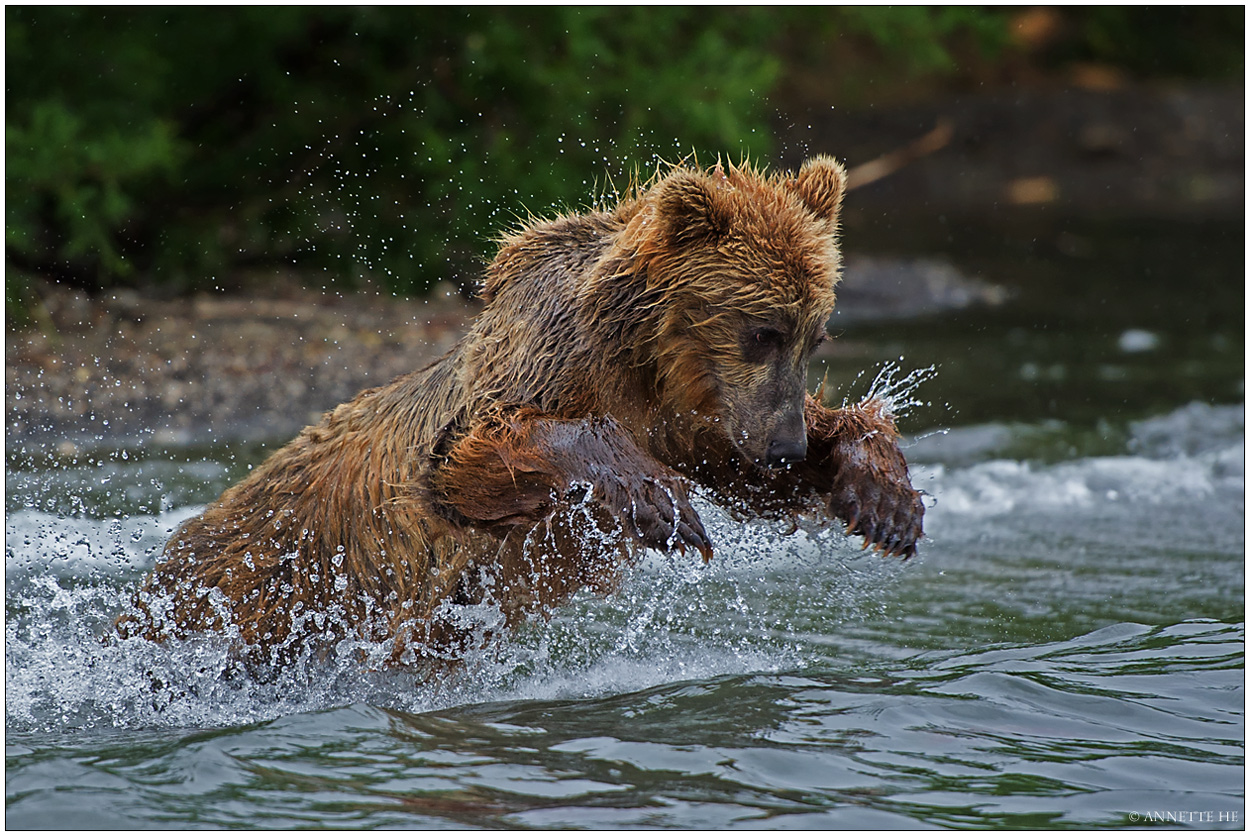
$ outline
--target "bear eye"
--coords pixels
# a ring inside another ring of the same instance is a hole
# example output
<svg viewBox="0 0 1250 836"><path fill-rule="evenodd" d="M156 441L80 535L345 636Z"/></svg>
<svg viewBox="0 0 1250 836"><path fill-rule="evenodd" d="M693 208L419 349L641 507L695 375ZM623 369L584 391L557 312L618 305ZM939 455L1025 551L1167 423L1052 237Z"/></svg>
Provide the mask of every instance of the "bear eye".
<svg viewBox="0 0 1250 836"><path fill-rule="evenodd" d="M757 344L768 346L777 346L781 344L783 340L783 336L779 331L769 328L761 328L754 331L754 339Z"/></svg>
<svg viewBox="0 0 1250 836"><path fill-rule="evenodd" d="M755 362L762 362L782 346L785 340L784 334L778 330L767 327L760 327L749 330L743 337L743 349L747 360Z"/></svg>

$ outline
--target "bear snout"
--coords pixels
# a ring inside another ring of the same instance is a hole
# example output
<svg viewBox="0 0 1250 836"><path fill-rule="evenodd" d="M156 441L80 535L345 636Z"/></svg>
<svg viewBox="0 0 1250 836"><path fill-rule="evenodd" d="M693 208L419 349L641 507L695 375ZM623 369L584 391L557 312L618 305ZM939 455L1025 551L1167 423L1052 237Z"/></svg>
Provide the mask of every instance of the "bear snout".
<svg viewBox="0 0 1250 836"><path fill-rule="evenodd" d="M797 438L774 438L769 442L765 456L765 464L770 467L778 467L801 461L806 457L807 449L807 440L805 434Z"/></svg>
<svg viewBox="0 0 1250 836"><path fill-rule="evenodd" d="M788 404L776 412L764 437L765 441L762 459L757 457L756 462L771 468L781 467L802 461L806 457L808 445L802 395L796 404Z"/></svg>

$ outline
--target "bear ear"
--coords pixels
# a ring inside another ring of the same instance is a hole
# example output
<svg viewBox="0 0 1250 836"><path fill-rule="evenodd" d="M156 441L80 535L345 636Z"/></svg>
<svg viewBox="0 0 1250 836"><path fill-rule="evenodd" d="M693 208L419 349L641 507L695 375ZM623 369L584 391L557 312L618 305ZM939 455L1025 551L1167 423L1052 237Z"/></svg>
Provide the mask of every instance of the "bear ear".
<svg viewBox="0 0 1250 836"><path fill-rule="evenodd" d="M717 193L720 187L701 175L685 170L674 172L665 179L657 199L657 219L664 234L677 243L689 243L718 240L730 232L731 212L723 197Z"/></svg>
<svg viewBox="0 0 1250 836"><path fill-rule="evenodd" d="M818 156L805 162L798 174L789 184L792 189L814 214L831 223L836 223L839 215L842 201L846 186L846 174L844 168L830 156Z"/></svg>

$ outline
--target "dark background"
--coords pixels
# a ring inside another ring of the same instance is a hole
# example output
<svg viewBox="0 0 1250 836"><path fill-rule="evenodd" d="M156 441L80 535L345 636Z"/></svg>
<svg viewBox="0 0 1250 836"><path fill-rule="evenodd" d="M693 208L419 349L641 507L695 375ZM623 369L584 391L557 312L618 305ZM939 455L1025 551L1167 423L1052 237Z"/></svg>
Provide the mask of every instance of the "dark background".
<svg viewBox="0 0 1250 836"><path fill-rule="evenodd" d="M832 153L854 166L904 149L939 126L947 141L856 192L846 221L853 231L923 248L931 219L1042 207L1065 213L1236 216L1244 201L1244 8L1144 7L1080 8L377 8L6 8L6 318L10 326L51 325L41 300L68 287L92 296L126 287L158 299L198 292L262 292L280 274L307 287L360 287L416 296L443 280L469 291L499 229L532 212L578 209L687 154L794 166L810 153Z"/></svg>

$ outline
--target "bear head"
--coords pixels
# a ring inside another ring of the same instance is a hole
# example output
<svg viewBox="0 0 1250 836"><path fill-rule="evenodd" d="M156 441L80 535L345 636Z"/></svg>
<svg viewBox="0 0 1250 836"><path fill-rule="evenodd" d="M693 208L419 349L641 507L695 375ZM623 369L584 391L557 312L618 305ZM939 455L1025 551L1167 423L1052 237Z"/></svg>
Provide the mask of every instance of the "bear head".
<svg viewBox="0 0 1250 836"><path fill-rule="evenodd" d="M803 459L807 448L804 410L810 357L825 335L825 326L834 306L841 261L837 243L838 219L846 181L844 169L830 157L818 157L807 162L795 176L764 174L746 166L697 171L678 167L657 180L641 197L644 208L631 224L636 256L644 268L654 319L651 336L661 397L667 407L715 425L741 456L760 466L776 466Z"/></svg>

